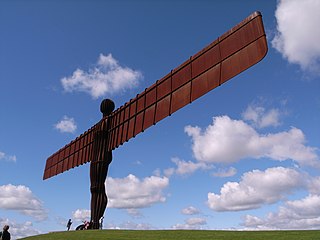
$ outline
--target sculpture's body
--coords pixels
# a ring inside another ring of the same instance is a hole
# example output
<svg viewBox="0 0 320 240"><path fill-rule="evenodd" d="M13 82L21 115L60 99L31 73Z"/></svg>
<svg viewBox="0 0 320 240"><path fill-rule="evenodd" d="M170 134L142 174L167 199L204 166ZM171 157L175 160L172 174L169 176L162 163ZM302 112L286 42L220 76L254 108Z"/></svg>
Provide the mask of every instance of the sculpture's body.
<svg viewBox="0 0 320 240"><path fill-rule="evenodd" d="M91 187L90 185L91 197L91 224L93 229L99 229L100 225L99 220L103 217L108 201L107 196L105 190L105 181L107 176L109 165L112 160L112 151L108 151L107 147L109 138L108 132L110 125L111 118L103 118L99 123L94 131L93 152L92 150L93 156L90 165L90 179ZM100 109L103 114L103 117L109 116L114 109L114 104L110 99L106 99L102 101Z"/></svg>
<svg viewBox="0 0 320 240"><path fill-rule="evenodd" d="M267 43L260 12L256 12L214 41L164 77L122 106L113 112L114 104L111 100L104 100L101 105L102 120L87 131L48 158L46 164L43 178L46 179L83 164L91 161L90 171L91 191L92 196L91 203L91 222L94 229L99 229L99 219L103 216L107 203L107 197L105 193L105 182L109 165L113 159L111 151L171 114L229 80L233 77L260 61L267 54Z"/></svg>

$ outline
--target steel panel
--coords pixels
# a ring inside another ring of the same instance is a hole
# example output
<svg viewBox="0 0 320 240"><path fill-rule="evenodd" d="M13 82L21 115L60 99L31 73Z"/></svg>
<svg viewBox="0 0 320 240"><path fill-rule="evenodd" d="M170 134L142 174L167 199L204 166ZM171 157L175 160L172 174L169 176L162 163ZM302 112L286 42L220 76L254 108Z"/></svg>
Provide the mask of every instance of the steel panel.
<svg viewBox="0 0 320 240"><path fill-rule="evenodd" d="M166 78L164 78L158 82L157 87L157 101L161 100L162 98L166 96L172 92L171 87L172 89L171 82L171 74L168 74Z"/></svg>
<svg viewBox="0 0 320 240"><path fill-rule="evenodd" d="M191 91L192 95L191 97L191 101L193 101L207 93L209 91L219 86L220 84L220 64L219 64L209 70L201 75L195 78L192 82L192 89Z"/></svg>
<svg viewBox="0 0 320 240"><path fill-rule="evenodd" d="M59 161L61 162L58 162L57 170L56 174L58 174L62 173L63 167L63 161Z"/></svg>
<svg viewBox="0 0 320 240"><path fill-rule="evenodd" d="M153 87L148 89L146 93L146 108L147 108L156 102L157 98L157 94L156 90L157 90L155 86Z"/></svg>
<svg viewBox="0 0 320 240"><path fill-rule="evenodd" d="M129 119L130 115L130 104L131 104L129 101L127 104L126 102L125 113L125 120Z"/></svg>
<svg viewBox="0 0 320 240"><path fill-rule="evenodd" d="M261 60L265 55L267 51L266 42L265 38L262 37L256 41L247 46L231 56L222 62L221 79L221 83L223 83L240 73Z"/></svg>
<svg viewBox="0 0 320 240"><path fill-rule="evenodd" d="M70 169L75 167L74 162L74 154L72 155L70 155L69 160L68 169Z"/></svg>
<svg viewBox="0 0 320 240"><path fill-rule="evenodd" d="M123 142L127 141L128 131L128 121L127 121L125 122L124 122L123 126L123 130L122 139L121 143L125 143Z"/></svg>
<svg viewBox="0 0 320 240"><path fill-rule="evenodd" d="M94 144L89 144L87 147L87 151L86 155L87 155L86 163L92 161L93 157L92 159L92 145Z"/></svg>
<svg viewBox="0 0 320 240"><path fill-rule="evenodd" d="M52 172L51 171L52 176L59 174L57 172L57 168L58 164L57 164L53 165L53 166L51 170Z"/></svg>
<svg viewBox="0 0 320 240"><path fill-rule="evenodd" d="M129 139L133 137L134 137L134 131L135 121L135 117L131 118L129 121L128 132L127 139Z"/></svg>
<svg viewBox="0 0 320 240"><path fill-rule="evenodd" d="M64 158L63 162L64 161L62 173L63 172L68 170L69 162L68 164L69 158L70 147L68 146L65 150L65 154Z"/></svg>
<svg viewBox="0 0 320 240"><path fill-rule="evenodd" d="M174 71L173 70L172 81L172 91L174 91L181 87L191 79L191 67L190 60L189 60L185 63L184 63L182 67Z"/></svg>
<svg viewBox="0 0 320 240"><path fill-rule="evenodd" d="M74 141L70 143L70 153L74 153L75 151L75 142Z"/></svg>
<svg viewBox="0 0 320 240"><path fill-rule="evenodd" d="M169 116L170 112L170 101L171 97L170 95L157 102L157 105L155 118L155 122L158 122L168 116Z"/></svg>
<svg viewBox="0 0 320 240"><path fill-rule="evenodd" d="M185 85L177 90L178 91L173 92L172 96L171 107L171 111L169 112L173 113L184 106L190 103L191 97L191 84L190 82Z"/></svg>
<svg viewBox="0 0 320 240"><path fill-rule="evenodd" d="M116 120L114 131L114 136L112 140L113 140L113 145L112 145L113 147L117 145L119 132L120 116L119 112L121 111L119 110L115 113L114 118L115 116Z"/></svg>
<svg viewBox="0 0 320 240"><path fill-rule="evenodd" d="M215 45L206 52L203 52L202 54L192 58L192 76L193 78L203 73L213 66L214 66L219 63L221 58L220 57L219 45Z"/></svg>
<svg viewBox="0 0 320 240"><path fill-rule="evenodd" d="M136 103L138 102L134 101L131 100L130 103L130 118L134 116L136 113L136 109L137 105L136 107L137 104Z"/></svg>
<svg viewBox="0 0 320 240"><path fill-rule="evenodd" d="M116 139L117 133L116 135L117 130L118 116L116 113L117 111L112 115L111 128L109 135L110 133L112 134L108 136L110 137L110 145L109 149L113 149L116 144Z"/></svg>
<svg viewBox="0 0 320 240"><path fill-rule="evenodd" d="M144 130L153 125L154 124L155 112L155 104L151 106L145 110L145 112L143 124L143 130Z"/></svg>
<svg viewBox="0 0 320 240"><path fill-rule="evenodd" d="M122 142L121 143L122 139L123 125L124 116L124 112L123 109L124 108L120 109L119 116L120 114L119 121L118 129L117 138L117 146L119 146Z"/></svg>
<svg viewBox="0 0 320 240"><path fill-rule="evenodd" d="M83 157L83 151L81 148L78 153L78 166L82 165L84 160Z"/></svg>
<svg viewBox="0 0 320 240"><path fill-rule="evenodd" d="M138 113L144 110L145 108L145 92L144 92L140 94L139 95L137 101L137 111Z"/></svg>
<svg viewBox="0 0 320 240"><path fill-rule="evenodd" d="M53 157L52 163L53 165L52 166L56 165L58 163L59 159L59 154L61 150L60 151L56 153Z"/></svg>
<svg viewBox="0 0 320 240"><path fill-rule="evenodd" d="M142 129L143 125L143 120L144 112L140 112L142 113L137 114L136 118L135 127L134 133L135 137L138 133L142 132L143 128Z"/></svg>

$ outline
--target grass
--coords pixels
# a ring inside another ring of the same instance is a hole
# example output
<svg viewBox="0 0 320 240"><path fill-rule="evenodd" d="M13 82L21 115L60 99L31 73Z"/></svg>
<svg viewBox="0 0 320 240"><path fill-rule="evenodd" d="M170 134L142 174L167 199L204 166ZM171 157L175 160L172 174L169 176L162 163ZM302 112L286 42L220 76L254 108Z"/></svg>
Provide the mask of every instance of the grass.
<svg viewBox="0 0 320 240"><path fill-rule="evenodd" d="M86 239L95 240L157 240L320 240L320 231L211 231L207 230L203 231L193 230L147 230L143 231L137 230L88 230L86 231L54 232L52 233L24 238L26 240L82 240Z"/></svg>

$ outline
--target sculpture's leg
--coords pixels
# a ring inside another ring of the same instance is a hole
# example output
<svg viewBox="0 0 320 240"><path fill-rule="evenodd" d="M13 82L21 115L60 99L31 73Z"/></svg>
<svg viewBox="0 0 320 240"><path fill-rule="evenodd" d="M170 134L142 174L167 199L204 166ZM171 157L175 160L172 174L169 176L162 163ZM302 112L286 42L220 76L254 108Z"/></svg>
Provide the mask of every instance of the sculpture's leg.
<svg viewBox="0 0 320 240"><path fill-rule="evenodd" d="M99 229L99 221L100 219L104 214L107 204L108 201L107 196L105 190L105 181L107 176L108 166L107 162L103 160L92 163L91 164L90 169L91 175L90 173L91 179L91 189L90 187L92 197L91 200L91 219L93 226L91 226L95 229Z"/></svg>
<svg viewBox="0 0 320 240"><path fill-rule="evenodd" d="M93 229L99 229L99 220L104 214L108 201L105 189L105 182L107 175L109 165L112 160L112 151L108 152L105 150L106 142L105 144L106 137L105 139L104 131L101 131L96 134L93 155L94 159L90 165L90 177L91 185L90 189L91 193L91 223Z"/></svg>

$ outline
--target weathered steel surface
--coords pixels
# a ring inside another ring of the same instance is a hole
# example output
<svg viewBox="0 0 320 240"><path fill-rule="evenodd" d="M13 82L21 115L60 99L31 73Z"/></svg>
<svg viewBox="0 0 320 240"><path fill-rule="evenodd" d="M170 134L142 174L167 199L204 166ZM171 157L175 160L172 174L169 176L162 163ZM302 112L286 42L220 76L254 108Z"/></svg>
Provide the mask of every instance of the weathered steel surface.
<svg viewBox="0 0 320 240"><path fill-rule="evenodd" d="M108 133L110 140L108 141L107 150L110 151L118 147L131 138L188 104L260 61L267 53L267 43L261 15L259 12L255 12L196 54L192 56L185 62L131 100L119 108L110 115L112 119ZM47 159L44 175L44 179L49 178L72 168L88 162L92 160L93 133L95 128L105 119L102 120L80 136Z"/></svg>
<svg viewBox="0 0 320 240"><path fill-rule="evenodd" d="M95 127L94 134L94 138L92 152L92 160L90 164L90 181L91 203L91 224L93 229L99 229L100 224L99 223L100 218L102 217L105 211L107 204L108 200L105 189L105 183L108 171L108 167L112 160L112 151L109 151L106 146L108 145L109 137L108 133L112 119L110 116L102 121ZM100 109L104 116L107 117L114 109L114 104L111 100L107 100L107 99L102 101Z"/></svg>

